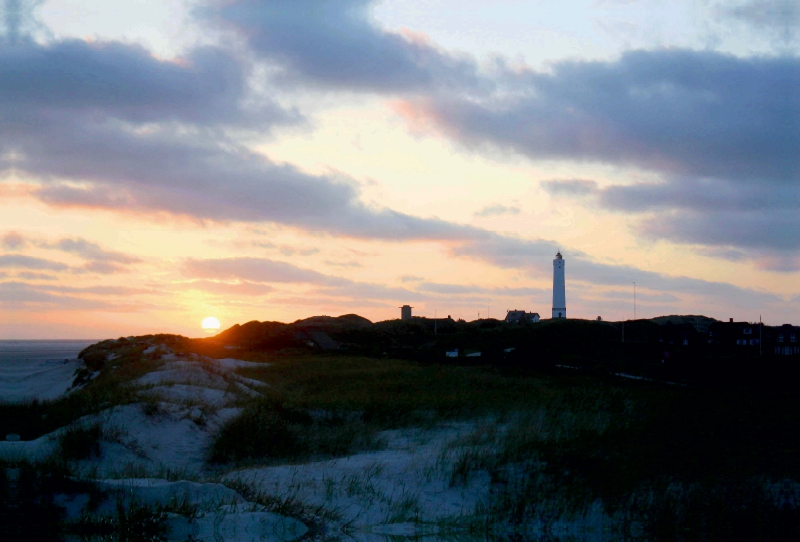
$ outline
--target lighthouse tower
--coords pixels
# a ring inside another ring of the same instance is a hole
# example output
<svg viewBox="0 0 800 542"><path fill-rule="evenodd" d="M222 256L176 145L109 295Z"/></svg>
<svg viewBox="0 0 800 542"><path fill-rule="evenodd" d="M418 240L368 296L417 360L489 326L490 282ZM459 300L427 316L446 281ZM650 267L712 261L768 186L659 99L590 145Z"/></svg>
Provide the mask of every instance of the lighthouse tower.
<svg viewBox="0 0 800 542"><path fill-rule="evenodd" d="M565 272L564 268L565 262L559 250L553 262L554 267L553 284L553 299L552 318L566 318L565 282Z"/></svg>

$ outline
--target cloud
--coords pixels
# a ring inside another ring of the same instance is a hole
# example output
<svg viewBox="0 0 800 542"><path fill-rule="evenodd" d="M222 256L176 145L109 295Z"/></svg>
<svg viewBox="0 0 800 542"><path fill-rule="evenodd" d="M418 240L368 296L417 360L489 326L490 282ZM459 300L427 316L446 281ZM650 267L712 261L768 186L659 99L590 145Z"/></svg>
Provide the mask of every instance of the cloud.
<svg viewBox="0 0 800 542"><path fill-rule="evenodd" d="M578 197L591 195L597 191L597 183L591 180L573 179L567 180L553 180L543 181L540 183L543 189L551 195L556 196Z"/></svg>
<svg viewBox="0 0 800 542"><path fill-rule="evenodd" d="M319 248L312 248L300 249L288 246L282 246L280 249L280 253L285 256L292 256L296 255L303 256L308 256L313 255L319 253Z"/></svg>
<svg viewBox="0 0 800 542"><path fill-rule="evenodd" d="M628 51L615 61L564 61L553 64L549 72L526 71L506 74L507 92L480 100L454 93L408 101L413 110L441 131L470 145L490 144L506 147L535 159L572 159L633 166L664 173L732 179L760 178L774 183L793 179L800 170L800 159L794 151L800 138L795 123L788 121L800 112L791 90L800 79L800 59L792 57L762 57L745 59L714 52L664 49L649 51Z"/></svg>
<svg viewBox="0 0 800 542"><path fill-rule="evenodd" d="M155 215L166 213L202 221L237 222L270 222L312 231L359 238L395 240L465 238L479 231L434 218L420 218L362 203L356 181L339 174L310 175L289 164L278 164L238 143L232 129L258 127L262 136L276 123L293 121L286 115L255 114L246 104L270 102L263 96L250 97L246 88L246 73L230 54L214 49L193 50L181 61L160 61L139 47L112 42L90 43L70 39L45 46L27 42L0 50L0 115L5 119L0 138L0 172L35 180L24 193L52 206Z"/></svg>
<svg viewBox="0 0 800 542"><path fill-rule="evenodd" d="M255 54L282 68L279 77L284 83L315 87L383 93L408 92L450 87L473 88L483 83L473 59L464 55L459 56L439 50L423 35L410 32L396 33L384 30L371 20L369 10L376 0L213 0L196 12L202 19L232 30L244 39Z"/></svg>
<svg viewBox="0 0 800 542"><path fill-rule="evenodd" d="M27 240L23 236L17 232L12 231L5 234L0 242L3 247L9 250L17 250L23 248L27 244Z"/></svg>
<svg viewBox="0 0 800 542"><path fill-rule="evenodd" d="M639 291L636 292L636 298L637 302L652 303L674 303L681 302L680 298L670 293L651 293ZM609 290L598 292L591 292L590 295L596 297L613 300L620 300L633 302L633 292L631 288L631 291L617 290Z"/></svg>
<svg viewBox="0 0 800 542"><path fill-rule="evenodd" d="M103 261L90 261L85 264L78 270L75 272L88 272L106 275L129 272L126 268L114 263Z"/></svg>
<svg viewBox="0 0 800 542"><path fill-rule="evenodd" d="M184 271L186 275L199 278L228 280L235 279L261 283L303 283L327 286L336 286L350 284L348 280L330 276L311 270L298 267L289 263L262 258L243 258L189 259L184 263Z"/></svg>
<svg viewBox="0 0 800 542"><path fill-rule="evenodd" d="M516 206L506 206L499 204L494 204L485 207L473 215L479 217L501 216L506 215L516 215L520 213L520 208Z"/></svg>
<svg viewBox="0 0 800 542"><path fill-rule="evenodd" d="M324 288L319 291L320 294L335 297L348 298L361 301L365 299L376 300L389 300L403 303L424 301L430 299L430 296L403 288L391 287L379 284L350 281L347 283L331 288Z"/></svg>
<svg viewBox="0 0 800 542"><path fill-rule="evenodd" d="M328 265L336 267L355 268L361 268L364 266L357 261L353 260L347 261L335 261L327 260L324 262Z"/></svg>
<svg viewBox="0 0 800 542"><path fill-rule="evenodd" d="M218 259L188 259L184 265L184 273L188 276L206 279L251 281L257 283L294 283L318 286L317 295L335 297L351 297L357 299L383 299L416 301L425 298L421 294L402 288L394 288L378 284L358 282L343 278L327 275L284 262L260 258L222 258Z"/></svg>
<svg viewBox="0 0 800 542"><path fill-rule="evenodd" d="M679 294L691 294L700 298L721 300L741 306L756 306L773 303L782 303L783 299L778 295L758 289L740 287L729 283L705 280L682 276L675 276L644 270L628 265L611 264L594 261L584 253L561 248L566 260L567 281L575 281L592 285L627 286L635 280L639 286L652 291ZM534 277L552 277L552 260L558 245L544 240L529 240L503 237L490 241L467 242L451 250L453 255L485 262L503 268L515 269Z"/></svg>
<svg viewBox="0 0 800 542"><path fill-rule="evenodd" d="M264 284L247 281L242 281L233 283L208 280L196 280L190 282L180 283L173 286L175 288L181 290L191 290L226 296L232 295L237 296L260 297L276 291L274 287Z"/></svg>
<svg viewBox="0 0 800 542"><path fill-rule="evenodd" d="M737 5L732 5L727 1L717 8L717 12L725 17L743 22L757 30L769 32L782 43L789 44L796 38L797 29L800 22L800 7L795 0L751 0Z"/></svg>
<svg viewBox="0 0 800 542"><path fill-rule="evenodd" d="M58 277L55 275L43 273L27 272L25 271L16 273L16 277L21 279L30 280L57 280Z"/></svg>
<svg viewBox="0 0 800 542"><path fill-rule="evenodd" d="M0 109L11 123L55 118L66 114L83 117L92 116L102 119L112 118L137 124L175 121L198 125L268 126L275 122L295 122L295 114L283 110L264 96L252 107L247 82L248 74L243 63L222 48L204 47L192 49L184 57L173 60L158 60L142 46L112 41L86 41L66 38L41 45L29 40L0 50L0 95Z"/></svg>
<svg viewBox="0 0 800 542"><path fill-rule="evenodd" d="M449 284L424 282L416 286L419 291L427 292L446 295L471 294L490 294L496 296L505 296L512 297L538 295L551 292L550 289L523 287L519 288L499 287L485 287L473 285Z"/></svg>
<svg viewBox="0 0 800 542"><path fill-rule="evenodd" d="M35 285L15 281L13 282L0 282L0 306L13 310L27 309L44 310L98 310L120 312L128 312L137 311L147 307L142 304L122 305L118 303L110 303L99 300L86 299L79 297L63 295L55 295Z"/></svg>
<svg viewBox="0 0 800 542"><path fill-rule="evenodd" d="M800 202L800 124L800 104L792 90L800 87L800 57L786 55L743 58L711 51L661 49L629 51L612 61L559 61L547 71L509 71L497 80L502 83L494 93L479 96L457 90L406 99L398 111L406 116L412 129L425 129L459 141L476 152L504 148L536 160L553 159L600 163L648 171L657 175L658 182L600 187L591 180L559 180L542 182L542 187L553 196L584 198L585 205L615 212L649 214L645 222L634 221L633 232L673 242L731 248L765 247L776 257L782 251L797 255L800 246L796 240Z"/></svg>
<svg viewBox="0 0 800 542"><path fill-rule="evenodd" d="M421 282L425 280L425 279L426 278L417 276L411 275L404 275L400 277L401 282L407 283L408 282Z"/></svg>
<svg viewBox="0 0 800 542"><path fill-rule="evenodd" d="M64 271L69 269L69 266L60 262L18 254L7 254L5 255L0 255L0 268L54 271Z"/></svg>
<svg viewBox="0 0 800 542"><path fill-rule="evenodd" d="M144 288L135 288L120 286L104 286L74 287L59 285L36 285L36 288L41 291L65 293L78 294L86 294L102 296L131 296L143 294L147 295L163 293L156 290Z"/></svg>
<svg viewBox="0 0 800 542"><path fill-rule="evenodd" d="M96 244L80 238L69 239L65 238L55 243L43 245L46 247L59 250L64 252L76 254L88 260L92 260L96 262L128 264L137 263L141 262L141 258L119 252L106 250Z"/></svg>

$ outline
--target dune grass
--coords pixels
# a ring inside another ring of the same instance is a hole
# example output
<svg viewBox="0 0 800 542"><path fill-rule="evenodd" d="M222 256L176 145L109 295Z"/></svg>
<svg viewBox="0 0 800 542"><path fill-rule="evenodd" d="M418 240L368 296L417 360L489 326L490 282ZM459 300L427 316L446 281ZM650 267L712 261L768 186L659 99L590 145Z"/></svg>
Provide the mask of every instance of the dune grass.
<svg viewBox="0 0 800 542"><path fill-rule="evenodd" d="M587 375L579 372L526 371L524 376L510 376L488 367L460 367L343 355L271 354L236 351L236 358L269 362L235 372L268 385L261 398L240 398L241 413L223 425L215 435L207 457L221 469L346 456L360 451L381 449L382 430L413 427L432 428L449 421L469 420L477 424L474 432L451 444L433 466L430 475L447 480L452 487L465 486L477 472L490 473L494 501L480 512L492 521L513 525L583 514L596 501L617 520L639 523L647 532L673 536L705 531L728 537L739 531L800 535L798 511L778 509L773 496L763 490L765 481L800 480L800 438L800 401L790 393L734 390L699 390ZM114 405L147 400L126 384L159 366L161 361L144 353L143 343L99 347L92 360L102 368L80 391L55 402L0 406L0 431L15 432L28 439ZM63 435L61 448L72 458L91 456L97 436L90 427ZM412 493L395 502L386 520L413 521L418 511ZM285 508L310 517L314 512L291 499L261 494L259 499L276 510ZM367 491L354 483L346 491Z"/></svg>

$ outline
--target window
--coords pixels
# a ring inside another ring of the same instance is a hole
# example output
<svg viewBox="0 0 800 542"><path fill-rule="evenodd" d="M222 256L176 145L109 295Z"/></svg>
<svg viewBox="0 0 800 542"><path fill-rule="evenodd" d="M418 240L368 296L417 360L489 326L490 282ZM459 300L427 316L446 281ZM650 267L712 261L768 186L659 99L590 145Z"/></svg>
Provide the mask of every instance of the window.
<svg viewBox="0 0 800 542"><path fill-rule="evenodd" d="M792 333L790 337L790 341L793 342L797 342L797 338L795 333Z"/></svg>
<svg viewBox="0 0 800 542"><path fill-rule="evenodd" d="M756 339L751 339L749 342L750 345L758 345L760 342L760 340Z"/></svg>
<svg viewBox="0 0 800 542"><path fill-rule="evenodd" d="M784 338L783 334L778 334L777 342L784 342Z"/></svg>
<svg viewBox="0 0 800 542"><path fill-rule="evenodd" d="M743 332L745 335L749 335L752 334L752 328L745 328L743 331Z"/></svg>

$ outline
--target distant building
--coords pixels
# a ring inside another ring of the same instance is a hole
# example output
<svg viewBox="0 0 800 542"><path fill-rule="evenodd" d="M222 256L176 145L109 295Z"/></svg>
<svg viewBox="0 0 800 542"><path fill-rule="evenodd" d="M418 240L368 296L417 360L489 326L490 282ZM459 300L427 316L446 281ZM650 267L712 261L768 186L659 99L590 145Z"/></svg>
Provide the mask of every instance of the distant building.
<svg viewBox="0 0 800 542"><path fill-rule="evenodd" d="M774 341L772 344L774 354L782 356L800 355L800 327L785 324L774 330Z"/></svg>
<svg viewBox="0 0 800 542"><path fill-rule="evenodd" d="M559 250L553 262L554 267L553 286L553 297L552 318L566 318L565 281L565 262Z"/></svg>
<svg viewBox="0 0 800 542"><path fill-rule="evenodd" d="M781 356L800 356L800 327L787 324L780 326L769 326L758 323L734 322L732 318L729 322L716 322L711 324L708 329L708 344L721 348L735 349L732 351L747 351L744 347L749 347L750 352L760 352L764 355Z"/></svg>
<svg viewBox="0 0 800 542"><path fill-rule="evenodd" d="M540 321L540 317L538 313L532 313L514 309L516 310L508 310L507 315L504 321L507 323L515 323L519 324L526 323L535 323Z"/></svg>
<svg viewBox="0 0 800 542"><path fill-rule="evenodd" d="M401 307L401 320L411 320L412 318L412 307L408 305L405 305Z"/></svg>

